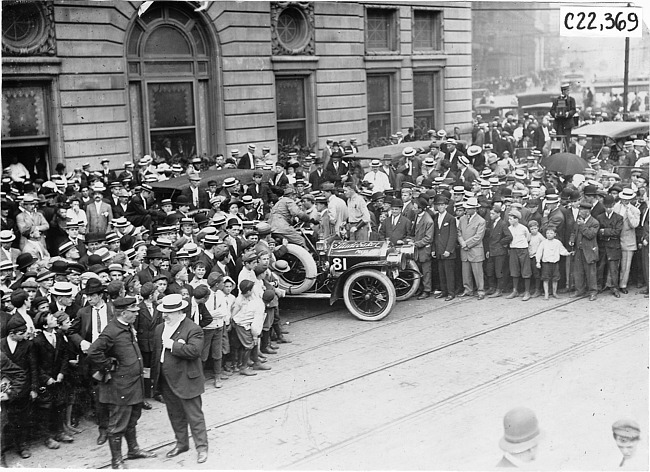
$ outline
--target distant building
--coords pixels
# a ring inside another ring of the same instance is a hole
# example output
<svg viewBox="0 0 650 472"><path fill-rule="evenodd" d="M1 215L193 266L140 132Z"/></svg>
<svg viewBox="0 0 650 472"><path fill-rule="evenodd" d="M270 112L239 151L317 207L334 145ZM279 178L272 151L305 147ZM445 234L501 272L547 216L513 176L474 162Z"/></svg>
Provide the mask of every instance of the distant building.
<svg viewBox="0 0 650 472"><path fill-rule="evenodd" d="M474 64L473 77L475 82L495 77L514 78L518 76L528 75L560 64L556 62L559 46L559 8L553 9L549 3L519 2L515 3L478 1L472 3L472 51Z"/></svg>
<svg viewBox="0 0 650 472"><path fill-rule="evenodd" d="M5 167L8 156L17 155L28 167L36 163L45 175L58 162L66 162L69 171L87 161L96 170L102 158L109 158L114 169L145 154L161 153L210 155L244 149L248 142L270 146L275 153L282 142L322 148L327 138L355 138L363 145L415 124L423 130L460 127L467 132L471 117L471 10L469 2L355 3L315 2L149 2L56 0L33 2L3 2L2 70L3 74L2 154ZM140 17L137 6L151 3Z"/></svg>

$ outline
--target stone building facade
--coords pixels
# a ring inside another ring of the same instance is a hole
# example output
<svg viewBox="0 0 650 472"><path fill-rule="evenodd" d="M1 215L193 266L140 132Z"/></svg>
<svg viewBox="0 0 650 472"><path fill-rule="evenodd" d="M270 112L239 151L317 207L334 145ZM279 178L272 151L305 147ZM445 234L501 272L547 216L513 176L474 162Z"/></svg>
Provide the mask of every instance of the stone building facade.
<svg viewBox="0 0 650 472"><path fill-rule="evenodd" d="M56 0L27 2L3 2L3 86L2 135L3 167L8 164L6 157L17 155L20 160L49 174L56 162L65 162L69 170L88 161L97 170L100 160L108 157L113 168L149 153L226 154L237 148L244 152L248 142L270 147L273 153L287 143L322 149L327 138L355 138L362 146L377 143L379 138L411 126L451 130L456 126L467 132L471 122L471 4L467 2L356 2L149 2Z"/></svg>

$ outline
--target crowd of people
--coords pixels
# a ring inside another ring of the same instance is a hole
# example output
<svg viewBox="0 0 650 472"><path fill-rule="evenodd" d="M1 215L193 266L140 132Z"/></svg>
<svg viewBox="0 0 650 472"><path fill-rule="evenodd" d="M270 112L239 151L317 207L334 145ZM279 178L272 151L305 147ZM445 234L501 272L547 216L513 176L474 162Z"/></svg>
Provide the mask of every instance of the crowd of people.
<svg viewBox="0 0 650 472"><path fill-rule="evenodd" d="M274 161L267 147L260 156L251 143L246 154L175 162L155 162L148 156L126 164L118 174L105 159L100 170L91 171L89 163L67 175L62 163L48 181L30 180L29 169L14 161L3 171L0 247L0 351L3 363L24 373L23 381L11 382L3 388L3 452L12 446L21 458L30 457L29 442L37 438L53 449L74 441L80 417L93 416L99 427L98 445L109 441L114 467L122 467L121 440L126 438L129 458L149 457L135 441L135 423L152 398L164 400L178 441L169 458L187 450L187 424L195 434L200 463L207 459L207 440L203 438L195 399L204 391L189 384L187 396L173 389L179 380L167 368L179 351L197 361L185 370L202 380L208 373L215 388L222 388L233 373L249 377L270 369L265 362L288 340L280 318L279 300L291 290L280 282L290 266L283 259L289 243L305 246L305 239L410 242L415 246L414 257L422 276L418 300L432 296L449 301L457 297L552 298L566 292L596 300L598 292L608 290L618 299L634 283L648 293L648 138L622 144L626 159L636 167L631 181L623 184L605 155L591 155L581 138L573 144L584 159L584 172L569 176L546 171L541 165L546 135L533 118L476 123L471 146L443 130L427 132L430 143L425 149L405 146L400 156L361 162L356 140L328 140L321 156L290 154ZM205 169L253 169L252 181L243 183L232 176L205 181ZM180 189L171 199L154 192L155 183L175 178ZM118 346L143 367L123 373ZM413 129L390 138L396 142L414 142ZM183 324L193 340L174 338L173 329ZM530 150L523 158L514 152L522 145ZM119 384L127 376L132 383Z"/></svg>

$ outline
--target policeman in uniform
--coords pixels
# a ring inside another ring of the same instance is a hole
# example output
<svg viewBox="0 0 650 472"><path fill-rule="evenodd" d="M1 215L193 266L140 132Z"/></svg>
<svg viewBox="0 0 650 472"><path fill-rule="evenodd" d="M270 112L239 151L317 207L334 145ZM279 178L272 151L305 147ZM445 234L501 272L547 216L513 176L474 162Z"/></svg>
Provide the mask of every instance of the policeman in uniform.
<svg viewBox="0 0 650 472"><path fill-rule="evenodd" d="M139 448L136 437L136 426L141 414L144 398L144 374L142 356L138 344L133 324L138 314L139 308L136 297L125 297L114 300L115 316L88 350L88 357L99 370L97 375L102 377L99 387L99 401L109 405L109 415L108 434L112 469L125 469L121 450L122 436L126 437L128 448L127 459L134 459L155 457L155 454Z"/></svg>

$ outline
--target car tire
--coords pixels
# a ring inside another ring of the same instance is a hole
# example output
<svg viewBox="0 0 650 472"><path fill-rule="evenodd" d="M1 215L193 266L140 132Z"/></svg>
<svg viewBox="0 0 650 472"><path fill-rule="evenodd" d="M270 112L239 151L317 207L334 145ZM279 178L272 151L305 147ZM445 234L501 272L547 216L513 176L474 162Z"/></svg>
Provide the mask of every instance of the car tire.
<svg viewBox="0 0 650 472"><path fill-rule="evenodd" d="M383 273L377 270L369 269L364 269L352 273L347 279L344 285L343 292L343 296L345 304L349 311L357 318L364 321L378 321L386 317L391 311L396 303L396 295L395 288L392 281Z"/></svg>
<svg viewBox="0 0 650 472"><path fill-rule="evenodd" d="M300 294L306 292L314 285L317 272L317 267L313 257L306 249L298 245L289 243L287 246L287 253L280 258L288 262L290 269L287 273L277 273L280 288L286 290L290 290L290 294Z"/></svg>
<svg viewBox="0 0 650 472"><path fill-rule="evenodd" d="M414 260L409 259L406 268L400 271L397 279L392 279L396 290L396 301L402 301L407 300L417 292L421 283L421 276L417 264Z"/></svg>

